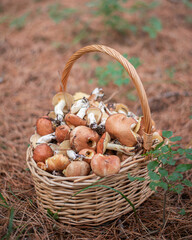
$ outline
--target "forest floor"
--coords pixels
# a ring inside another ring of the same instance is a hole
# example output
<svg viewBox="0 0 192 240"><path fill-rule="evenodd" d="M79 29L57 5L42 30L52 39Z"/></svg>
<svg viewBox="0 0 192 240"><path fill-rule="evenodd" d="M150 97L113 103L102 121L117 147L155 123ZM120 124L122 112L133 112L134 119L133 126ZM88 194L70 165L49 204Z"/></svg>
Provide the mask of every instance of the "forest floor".
<svg viewBox="0 0 192 240"><path fill-rule="evenodd" d="M43 214L38 210L33 182L25 160L30 137L34 132L34 128L37 118L45 114L52 109L51 100L54 95L59 89L62 70L68 58L77 50L84 46L94 44L102 44L113 48L123 54L127 54L128 58L135 57L139 58L141 64L137 69L147 94L153 118L159 129L174 131L175 136L182 136L182 147L192 147L192 84L191 80L192 70L190 64L192 53L191 45L192 39L191 29L190 10L182 1L172 0L162 0L159 6L145 13L147 17L157 16L162 22L162 31L152 40L147 33L142 31L142 22L137 13L129 15L127 19L136 24L139 29L136 34L129 32L121 34L103 24L102 17L93 15L88 4L92 1L58 1L67 10L62 20L57 23L51 18L55 3L50 0L1 0L0 5L0 133L0 192L10 207L6 208L0 205L0 237L6 236L11 239L126 239L192 239L192 193L189 188L185 188L182 194L170 193L167 200L166 225L162 230L162 209L163 193L154 194L139 207L137 211L141 224L137 223L133 214L127 214L116 220L95 228L80 228L62 225ZM99 84L95 76L95 69L99 66L106 66L111 59L101 54L90 53L84 56L76 62L69 77L68 92L73 94L78 91L90 93ZM142 114L137 93L132 83L118 87L111 81L107 86L103 86L106 95L110 96L115 90L119 92L111 99L115 102L122 102L127 104L131 110L137 114ZM128 8L135 2L131 0L124 5ZM184 207L186 215L180 215L179 211ZM188 173L187 177L192 180L192 173Z"/></svg>

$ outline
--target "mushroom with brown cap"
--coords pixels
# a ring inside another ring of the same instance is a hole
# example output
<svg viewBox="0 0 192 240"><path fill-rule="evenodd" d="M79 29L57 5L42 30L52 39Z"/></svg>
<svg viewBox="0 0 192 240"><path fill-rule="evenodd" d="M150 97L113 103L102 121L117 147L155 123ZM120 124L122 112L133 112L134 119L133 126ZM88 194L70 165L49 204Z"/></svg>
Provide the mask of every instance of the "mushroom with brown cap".
<svg viewBox="0 0 192 240"><path fill-rule="evenodd" d="M90 149L82 149L79 153L79 154L84 156L83 160L90 164L93 157L96 153L94 150Z"/></svg>
<svg viewBox="0 0 192 240"><path fill-rule="evenodd" d="M126 146L131 147L137 144L137 138L136 133L135 133L131 130L136 126L137 122L135 119L126 117L124 114L113 114L115 115L111 115L106 121L105 127L107 132L109 133L112 138L116 138L120 143Z"/></svg>
<svg viewBox="0 0 192 240"><path fill-rule="evenodd" d="M136 153L132 152L135 148L136 147L130 147L124 146L120 144L118 144L110 143L110 138L111 140L110 136L108 132L105 132L100 139L97 145L97 153L99 153L104 154L106 150L111 150L124 153L124 154L129 155L133 155Z"/></svg>
<svg viewBox="0 0 192 240"><path fill-rule="evenodd" d="M53 133L54 131L52 121L48 118L50 117L44 116L42 117L40 117L36 122L36 130L39 135L42 136Z"/></svg>
<svg viewBox="0 0 192 240"><path fill-rule="evenodd" d="M86 120L82 119L78 116L74 114L70 113L68 113L68 115L67 113L65 117L65 121L68 125L72 125L76 127L79 126L86 126Z"/></svg>
<svg viewBox="0 0 192 240"><path fill-rule="evenodd" d="M120 170L121 165L120 164L120 160L118 156L114 155L107 155L107 156L100 154L95 154L91 162L91 167L93 172L97 175L103 177L115 174L117 174Z"/></svg>
<svg viewBox="0 0 192 240"><path fill-rule="evenodd" d="M50 146L44 143L45 144L41 144L36 147L33 152L33 159L37 162L46 162L44 161L50 157L52 157L54 153L53 152L53 151Z"/></svg>
<svg viewBox="0 0 192 240"><path fill-rule="evenodd" d="M56 115L58 120L61 121L63 120L64 114L63 112L65 108L66 110L66 112L70 109L74 101L73 96L66 92L60 92L58 93L54 96L52 100L52 103L54 107L55 116Z"/></svg>
<svg viewBox="0 0 192 240"><path fill-rule="evenodd" d="M70 128L66 125L61 125L57 127L55 131L56 139L58 143L60 143L64 141L65 140L69 140L70 136Z"/></svg>
<svg viewBox="0 0 192 240"><path fill-rule="evenodd" d="M74 161L72 162L71 162L63 172L63 174L67 177L86 176L90 173L90 166L87 162L83 161Z"/></svg>
<svg viewBox="0 0 192 240"><path fill-rule="evenodd" d="M97 143L99 140L99 135L93 130L85 126L79 126L77 127L71 131L70 136L70 142L72 149L76 150L78 152L81 150L86 148L95 150L96 148Z"/></svg>
<svg viewBox="0 0 192 240"><path fill-rule="evenodd" d="M52 171L56 170L57 171L61 171L65 169L70 163L70 159L69 161L68 157L64 156L61 154L57 154L52 157L48 158L45 162L46 167L46 171Z"/></svg>

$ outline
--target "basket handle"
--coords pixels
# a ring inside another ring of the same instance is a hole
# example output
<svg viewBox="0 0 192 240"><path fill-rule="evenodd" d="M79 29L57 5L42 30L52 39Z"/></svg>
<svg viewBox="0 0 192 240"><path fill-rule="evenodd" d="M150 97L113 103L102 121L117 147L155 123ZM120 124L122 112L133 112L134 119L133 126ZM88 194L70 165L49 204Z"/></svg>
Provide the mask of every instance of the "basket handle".
<svg viewBox="0 0 192 240"><path fill-rule="evenodd" d="M74 62L86 53L93 52L98 52L105 53L110 56L117 60L125 69L129 75L133 82L137 90L137 91L140 101L143 113L144 119L145 132L144 143L145 141L147 145L146 147L144 146L146 150L150 149L152 142L151 137L151 131L152 123L151 114L146 94L145 90L139 76L138 75L135 69L131 63L117 51L109 47L102 45L91 45L82 48L76 52L71 56L66 64L62 74L62 78L61 80L62 86L61 86L63 91L66 91L66 88L69 75Z"/></svg>

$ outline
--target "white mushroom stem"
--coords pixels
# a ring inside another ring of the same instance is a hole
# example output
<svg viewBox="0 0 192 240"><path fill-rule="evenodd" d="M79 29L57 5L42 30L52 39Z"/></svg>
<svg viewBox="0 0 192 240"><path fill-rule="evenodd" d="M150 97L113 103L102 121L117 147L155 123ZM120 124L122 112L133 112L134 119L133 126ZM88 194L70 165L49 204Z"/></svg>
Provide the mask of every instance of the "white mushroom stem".
<svg viewBox="0 0 192 240"><path fill-rule="evenodd" d="M41 137L38 139L37 144L46 143L50 142L51 140L56 139L55 133L50 133L52 134L45 135Z"/></svg>
<svg viewBox="0 0 192 240"><path fill-rule="evenodd" d="M74 114L78 112L84 105L85 103L86 105L86 100L83 98L75 102L71 108L71 113Z"/></svg>
<svg viewBox="0 0 192 240"><path fill-rule="evenodd" d="M120 110L117 112L122 114L127 115L127 113L125 112L126 111Z"/></svg>
<svg viewBox="0 0 192 240"><path fill-rule="evenodd" d="M89 125L97 124L96 121L95 117L93 113L89 113L88 115Z"/></svg>
<svg viewBox="0 0 192 240"><path fill-rule="evenodd" d="M74 160L79 156L72 150L67 150L67 155L69 158L70 159Z"/></svg>
<svg viewBox="0 0 192 240"><path fill-rule="evenodd" d="M132 112L128 112L127 115L127 117L131 117L135 119L137 121L138 121L138 117L133 113Z"/></svg>
<svg viewBox="0 0 192 240"><path fill-rule="evenodd" d="M64 115L63 110L66 105L65 101L64 100L60 100L58 104L56 106L55 104L54 111L56 115L58 120L61 121L63 120Z"/></svg>
<svg viewBox="0 0 192 240"><path fill-rule="evenodd" d="M92 91L91 95L95 95L95 99L93 100L98 100L96 99L100 97L101 99L104 95L103 90L102 88L96 88Z"/></svg>
<svg viewBox="0 0 192 240"><path fill-rule="evenodd" d="M118 144L108 143L106 149L112 150L124 153L128 155L132 155L136 154L134 152L130 152L130 151L135 149L134 147L130 147L124 146Z"/></svg>
<svg viewBox="0 0 192 240"><path fill-rule="evenodd" d="M86 112L89 107L89 103L87 103L89 102L85 103L76 115L82 119L83 119L86 114Z"/></svg>

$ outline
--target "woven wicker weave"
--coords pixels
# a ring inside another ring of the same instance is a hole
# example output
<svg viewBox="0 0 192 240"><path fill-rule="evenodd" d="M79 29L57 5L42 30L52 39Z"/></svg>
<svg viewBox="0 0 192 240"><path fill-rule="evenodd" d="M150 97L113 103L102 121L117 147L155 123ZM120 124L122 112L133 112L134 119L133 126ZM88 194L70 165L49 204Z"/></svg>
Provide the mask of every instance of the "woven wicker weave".
<svg viewBox="0 0 192 240"><path fill-rule="evenodd" d="M118 193L113 191L113 190L100 187L96 187L87 189L74 196L75 193L99 180L99 184L108 186L120 191L137 207L149 197L152 193L150 189L148 180L143 181L135 181L131 182L128 178L127 174L129 173L134 176L144 177L148 179L147 166L148 160L141 156L141 152L134 156L129 157L121 163L121 169L118 174L101 179L93 175L91 178L78 182L83 177L63 177L55 176L38 168L32 157L32 147L29 147L27 151L27 163L31 172L35 186L37 197L38 206L45 212L48 208L53 212L58 212L59 221L63 223L75 225L88 225L95 226L114 219L132 210L132 208L124 198ZM90 52L100 52L105 53L111 56L121 63L133 81L138 93L143 112L145 128L146 132L144 138L144 146L146 150L150 149L152 141L150 132L152 124L151 121L151 115L145 91L138 75L135 69L122 55L112 48L100 45L91 45L81 49L71 56L64 69L62 76L62 84L61 88L65 91L69 74L74 62L84 54Z"/></svg>

